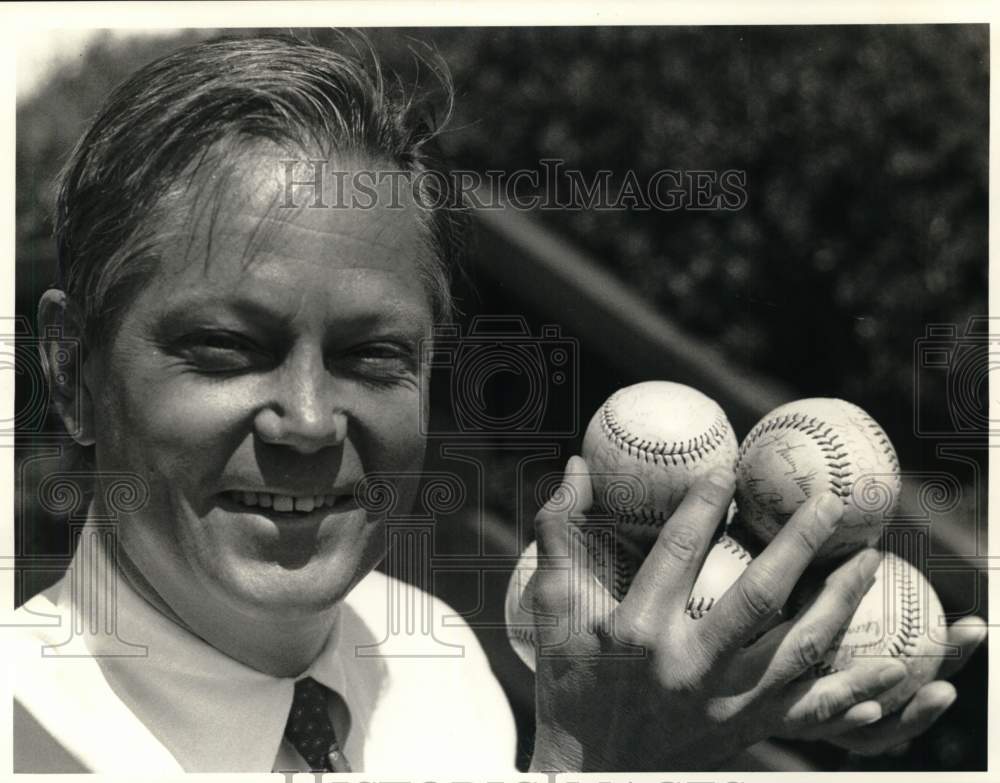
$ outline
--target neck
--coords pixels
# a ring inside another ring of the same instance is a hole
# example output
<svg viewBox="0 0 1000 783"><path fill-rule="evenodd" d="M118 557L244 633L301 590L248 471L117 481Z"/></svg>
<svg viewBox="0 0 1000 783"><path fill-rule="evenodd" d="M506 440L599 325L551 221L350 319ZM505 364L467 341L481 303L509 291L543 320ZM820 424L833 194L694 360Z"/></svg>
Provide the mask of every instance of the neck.
<svg viewBox="0 0 1000 783"><path fill-rule="evenodd" d="M251 620L245 616L230 615L221 621L215 613L208 615L196 610L184 613L190 629L208 643L229 657L259 671L277 677L297 677L307 670L324 648L335 625L338 606L321 615L292 619L271 617Z"/></svg>

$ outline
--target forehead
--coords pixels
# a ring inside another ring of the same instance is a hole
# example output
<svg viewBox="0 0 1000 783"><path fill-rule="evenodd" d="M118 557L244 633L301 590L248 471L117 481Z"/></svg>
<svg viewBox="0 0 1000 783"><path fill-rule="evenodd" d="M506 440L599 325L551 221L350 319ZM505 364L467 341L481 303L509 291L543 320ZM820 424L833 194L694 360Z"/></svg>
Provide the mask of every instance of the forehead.
<svg viewBox="0 0 1000 783"><path fill-rule="evenodd" d="M403 185L389 177L373 180L373 175L389 169L355 158L327 161L322 168L305 164L288 165L293 159L287 151L267 147L205 165L170 192L159 207L158 267L153 284L171 300L191 295L193 287L205 292L229 291L265 285L293 300L309 294L329 296L331 287L341 294L341 308L352 295L360 306L373 298L390 305L400 298L420 301L432 309L422 270L433 262L425 216ZM325 171L326 178L317 189L311 173Z"/></svg>

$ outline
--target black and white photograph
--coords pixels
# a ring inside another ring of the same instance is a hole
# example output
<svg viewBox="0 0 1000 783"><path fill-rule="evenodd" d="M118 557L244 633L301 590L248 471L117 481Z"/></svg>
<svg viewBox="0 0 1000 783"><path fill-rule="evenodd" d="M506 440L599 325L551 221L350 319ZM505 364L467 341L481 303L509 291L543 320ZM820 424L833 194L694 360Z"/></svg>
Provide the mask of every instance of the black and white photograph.
<svg viewBox="0 0 1000 783"><path fill-rule="evenodd" d="M973 773L990 776L989 458L1000 441L995 369L1000 368L1000 321L989 308L990 22L983 20L712 20L616 18L580 11L559 22L408 13L363 25L331 3L260 24L280 3L209 3L205 20L172 4L148 4L148 24L115 20L113 3L85 23L41 19L15 29L8 191L13 208L8 309L3 315L7 511L3 637L10 755L2 774L85 773L160 779L189 772L382 781L553 780L556 773L661 773L663 781L751 781L757 773Z"/></svg>

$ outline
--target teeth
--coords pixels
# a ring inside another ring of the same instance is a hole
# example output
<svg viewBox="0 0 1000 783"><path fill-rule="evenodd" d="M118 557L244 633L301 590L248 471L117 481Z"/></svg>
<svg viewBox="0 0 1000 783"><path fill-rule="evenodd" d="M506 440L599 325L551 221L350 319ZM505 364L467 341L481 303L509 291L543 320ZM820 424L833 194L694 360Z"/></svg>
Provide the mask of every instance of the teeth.
<svg viewBox="0 0 1000 783"><path fill-rule="evenodd" d="M231 493L232 499L239 503L251 507L273 508L275 511L284 512L294 511L308 513L316 509L335 505L340 498L336 495L319 495L300 497L259 492L238 491Z"/></svg>
<svg viewBox="0 0 1000 783"><path fill-rule="evenodd" d="M273 508L277 511L285 512L292 511L294 506L294 500L291 496L283 495L273 495Z"/></svg>
<svg viewBox="0 0 1000 783"><path fill-rule="evenodd" d="M314 498L312 497L308 497L304 498L297 498L294 502L295 511L305 512L309 512L313 511L315 507Z"/></svg>

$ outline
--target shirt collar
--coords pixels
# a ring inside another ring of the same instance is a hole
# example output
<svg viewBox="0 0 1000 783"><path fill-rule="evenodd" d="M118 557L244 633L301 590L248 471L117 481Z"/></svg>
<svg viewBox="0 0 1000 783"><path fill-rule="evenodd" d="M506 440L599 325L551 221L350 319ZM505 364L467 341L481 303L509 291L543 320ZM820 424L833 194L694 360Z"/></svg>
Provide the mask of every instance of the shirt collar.
<svg viewBox="0 0 1000 783"><path fill-rule="evenodd" d="M117 578L114 591L84 591L75 612L82 616L114 617L117 621L114 633L89 633L85 640L88 650L95 656L111 688L178 761L185 770L201 772L270 772L281 744L297 678L278 678L258 671L223 654L164 615L131 587L127 579ZM338 644L344 611L340 612L323 650L303 676L308 675L340 694L354 718L356 713ZM59 596L59 603L69 607L74 589L67 579ZM112 573L106 552L99 551L96 573ZM115 611L87 604L97 600L116 600ZM79 569L79 549L72 565Z"/></svg>

